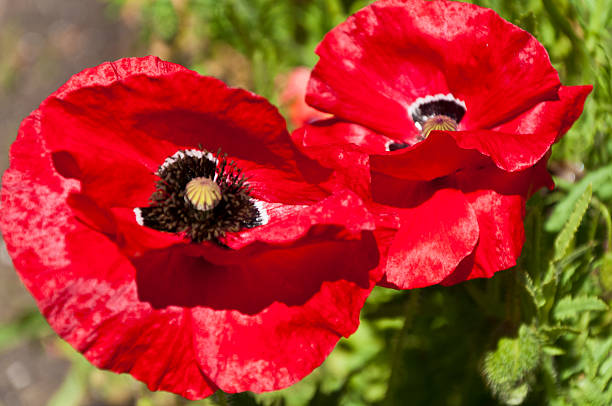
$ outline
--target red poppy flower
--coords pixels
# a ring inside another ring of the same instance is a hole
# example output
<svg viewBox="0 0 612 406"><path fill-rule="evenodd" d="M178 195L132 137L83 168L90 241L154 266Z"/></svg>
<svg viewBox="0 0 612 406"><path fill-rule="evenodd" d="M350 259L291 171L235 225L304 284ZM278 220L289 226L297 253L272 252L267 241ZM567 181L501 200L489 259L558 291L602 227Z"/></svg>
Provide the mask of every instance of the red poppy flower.
<svg viewBox="0 0 612 406"><path fill-rule="evenodd" d="M330 115L317 110L306 104L305 98L307 86L310 75L310 70L305 67L297 67L290 72L285 86L280 96L280 100L283 105L287 106L289 122L295 127L299 127L314 121L330 117Z"/></svg>
<svg viewBox="0 0 612 406"><path fill-rule="evenodd" d="M440 283L455 283L467 278L490 277L496 272L514 265L523 245L523 218L526 198L543 185L552 185L545 167L549 148L579 116L591 86L562 87L543 46L530 34L503 20L493 11L473 5L449 1L381 0L361 10L327 34L316 50L320 58L312 73L306 99L314 108L334 114L334 119L306 126L293 134L295 142L326 165L337 168L344 181L370 202L370 210L377 215L379 244L389 247L384 284L402 288L414 288Z"/></svg>
<svg viewBox="0 0 612 406"><path fill-rule="evenodd" d="M329 172L302 157L291 143L281 116L265 99L157 58L123 59L83 71L50 96L23 122L11 152L11 167L3 176L1 228L16 269L52 327L95 365L118 372L128 372L151 388L171 391L192 399L205 397L218 388L228 392L251 390L258 392L286 387L305 376L321 363L341 336L347 336L357 328L360 309L378 277L376 244L371 231L374 225L359 198L351 191L325 192L315 183Z"/></svg>

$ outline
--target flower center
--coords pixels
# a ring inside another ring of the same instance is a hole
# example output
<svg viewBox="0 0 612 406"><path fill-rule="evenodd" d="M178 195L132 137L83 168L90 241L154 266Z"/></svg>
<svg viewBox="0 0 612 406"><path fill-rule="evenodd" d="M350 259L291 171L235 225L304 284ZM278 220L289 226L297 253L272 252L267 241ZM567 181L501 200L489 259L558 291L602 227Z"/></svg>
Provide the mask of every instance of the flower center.
<svg viewBox="0 0 612 406"><path fill-rule="evenodd" d="M457 122L453 119L445 115L437 115L428 119L422 124L421 135L423 139L427 137L431 131L437 130L444 131L455 131L457 128Z"/></svg>
<svg viewBox="0 0 612 406"><path fill-rule="evenodd" d="M185 200L191 203L197 210L206 211L213 209L221 200L222 196L220 187L211 179L207 177L197 177L188 182L185 188Z"/></svg>
<svg viewBox="0 0 612 406"><path fill-rule="evenodd" d="M227 232L236 232L244 228L250 228L263 224L267 216L260 203L250 196L250 188L244 176L234 161L227 162L227 156L217 152L216 156L204 150L182 150L165 160L156 173L160 178L156 184L156 190L151 196L149 206L135 209L136 219L140 224L157 230L182 234L194 242L211 241L223 245L221 240Z"/></svg>
<svg viewBox="0 0 612 406"><path fill-rule="evenodd" d="M387 151L393 151L409 147L420 141L428 137L431 132L435 130L448 131L456 131L467 110L465 102L458 99L450 94L443 94L429 95L417 98L408 108L408 112L420 134L411 140L392 141L387 144Z"/></svg>
<svg viewBox="0 0 612 406"><path fill-rule="evenodd" d="M409 113L415 124L421 133L417 140L422 140L428 136L433 130L455 131L464 116L466 112L466 106L464 102L456 98L451 93L447 94L428 95L417 99L412 103L408 109Z"/></svg>

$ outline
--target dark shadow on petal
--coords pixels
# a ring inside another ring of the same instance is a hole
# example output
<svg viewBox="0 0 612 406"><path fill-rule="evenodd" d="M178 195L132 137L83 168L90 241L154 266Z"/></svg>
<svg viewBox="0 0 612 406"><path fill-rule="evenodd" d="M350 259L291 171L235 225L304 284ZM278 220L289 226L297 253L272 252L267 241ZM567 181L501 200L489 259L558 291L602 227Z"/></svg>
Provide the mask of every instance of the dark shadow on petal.
<svg viewBox="0 0 612 406"><path fill-rule="evenodd" d="M371 171L371 182L372 198L377 203L400 208L411 208L419 205L426 201L439 189L445 187L446 179L442 178L430 181L405 180L393 177L376 171Z"/></svg>
<svg viewBox="0 0 612 406"><path fill-rule="evenodd" d="M448 184L466 193L473 192L479 190L493 190L498 193L504 195L521 195L527 198L544 186L550 188L554 185L548 172L547 167L548 157L545 157L533 166L521 171L511 172L507 172L494 166L478 167L459 171L448 177Z"/></svg>
<svg viewBox="0 0 612 406"><path fill-rule="evenodd" d="M221 149L223 153L236 158L253 161L281 168L290 167L288 160L293 157L279 155L275 152L288 153L287 149L279 151L272 151L269 144L265 144L266 139L258 138L258 134L251 134L244 129L236 126L226 118L214 113L195 112L177 109L167 111L139 113L134 113L134 128L147 134L154 139L172 140L175 144L193 148L198 148L200 144L205 149L214 153ZM274 134L278 129L271 128L270 133Z"/></svg>
<svg viewBox="0 0 612 406"><path fill-rule="evenodd" d="M329 179L333 173L333 169L323 167L321 164L314 160L300 154L301 155L296 155L296 163L299 169L303 175L306 182L314 184L319 184L324 182Z"/></svg>
<svg viewBox="0 0 612 406"><path fill-rule="evenodd" d="M115 219L109 211L99 206L92 198L85 194L77 193L70 193L66 200L67 203L73 211L75 217L89 227L106 235L114 239L116 238L117 230L117 224Z"/></svg>
<svg viewBox="0 0 612 406"><path fill-rule="evenodd" d="M307 235L295 242L283 245L275 245L257 242L237 251L204 245L176 245L166 249L150 251L139 257L131 259L136 271L136 279L139 299L148 302L155 308L165 308L170 306L194 307L199 306L222 310L236 310L246 314L256 314L275 302L280 302L290 306L301 306L320 290L322 283L340 280L347 280L365 289L369 286L369 271L378 265L378 252L371 232L362 232L359 239L347 239L342 228L335 226L319 226L312 227Z"/></svg>
<svg viewBox="0 0 612 406"><path fill-rule="evenodd" d="M62 176L66 178L81 179L81 170L77 161L72 154L68 151L57 151L52 153L52 161L55 168L58 173Z"/></svg>

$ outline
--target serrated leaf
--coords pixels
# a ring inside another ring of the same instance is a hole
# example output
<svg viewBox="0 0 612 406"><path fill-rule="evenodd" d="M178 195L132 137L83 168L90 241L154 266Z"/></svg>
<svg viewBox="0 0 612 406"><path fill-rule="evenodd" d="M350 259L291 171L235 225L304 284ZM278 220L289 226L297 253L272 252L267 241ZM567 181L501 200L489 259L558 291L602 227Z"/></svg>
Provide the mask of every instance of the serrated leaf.
<svg viewBox="0 0 612 406"><path fill-rule="evenodd" d="M555 249L554 254L553 261L558 261L564 257L571 242L579 226L591 200L592 194L592 186L590 183L583 193L577 200L574 209L571 213L567 222L557 237L554 245Z"/></svg>
<svg viewBox="0 0 612 406"><path fill-rule="evenodd" d="M605 339L592 339L587 342L587 347L591 356L593 362L598 370L603 362L607 359L609 354L612 349L612 337L609 337Z"/></svg>
<svg viewBox="0 0 612 406"><path fill-rule="evenodd" d="M581 330L569 326L559 325L554 326L544 326L540 328L540 331L545 334L549 342L554 342L558 338L563 335L568 334L579 334Z"/></svg>
<svg viewBox="0 0 612 406"><path fill-rule="evenodd" d="M564 287L568 287L568 286L571 282L572 277L573 277L576 272L576 271L582 264L578 262L577 263L569 264L563 271L560 276L561 280L560 281L560 285Z"/></svg>
<svg viewBox="0 0 612 406"><path fill-rule="evenodd" d="M591 241L587 243L575 248L569 253L561 260L556 264L561 267L565 267L572 263L578 259L582 256L587 253L597 245L595 242ZM564 269L563 272L567 272L567 269Z"/></svg>
<svg viewBox="0 0 612 406"><path fill-rule="evenodd" d="M541 294L534 284L533 281L527 272L522 272L524 283L525 290L527 291L533 302L536 307L537 308L541 307L545 301Z"/></svg>
<svg viewBox="0 0 612 406"><path fill-rule="evenodd" d="M579 288L581 285L580 281L592 272L594 265L593 261L592 250L597 244L593 241L575 248L560 261L555 264L556 269L560 273L559 278L559 284L563 289L560 294L563 295L576 292L573 291L574 285Z"/></svg>
<svg viewBox="0 0 612 406"><path fill-rule="evenodd" d="M603 393L595 383L587 379L581 379L580 384L570 389L570 395L575 405L609 406L609 402L607 398L607 394Z"/></svg>
<svg viewBox="0 0 612 406"><path fill-rule="evenodd" d="M556 319L561 320L569 319L576 316L580 313L587 311L604 311L608 309L607 304L597 297L591 296L585 296L573 298L569 296L566 296L559 301L553 310L553 314Z"/></svg>
<svg viewBox="0 0 612 406"><path fill-rule="evenodd" d="M608 357L600 366L599 370L600 376L599 380L601 389L604 390L612 378L612 357Z"/></svg>
<svg viewBox="0 0 612 406"><path fill-rule="evenodd" d="M540 289L543 302L540 306L540 315L543 320L547 320L550 312L553 306L555 299L557 290L558 280L557 273L555 265L551 262L541 284Z"/></svg>
<svg viewBox="0 0 612 406"><path fill-rule="evenodd" d="M598 199L594 199L594 203L595 207L599 210L601 215L603 218L606 225L606 238L608 246L612 245L612 217L610 211L606 205L606 204L602 202Z"/></svg>
<svg viewBox="0 0 612 406"><path fill-rule="evenodd" d="M548 220L545 225L545 230L551 232L559 231L568 220L578 200L584 193L591 183L593 190L598 190L603 186L612 183L612 165L607 166L594 171L587 175L575 185L571 192L555 206Z"/></svg>

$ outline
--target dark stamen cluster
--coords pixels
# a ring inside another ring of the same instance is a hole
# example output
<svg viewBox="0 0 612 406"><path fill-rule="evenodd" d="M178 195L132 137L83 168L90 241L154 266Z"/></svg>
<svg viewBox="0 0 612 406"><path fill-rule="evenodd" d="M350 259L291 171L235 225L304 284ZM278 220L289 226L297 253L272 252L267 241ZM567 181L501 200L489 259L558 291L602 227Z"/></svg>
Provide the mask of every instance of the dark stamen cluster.
<svg viewBox="0 0 612 406"><path fill-rule="evenodd" d="M227 161L227 155L218 152L215 159L203 149L201 155L183 151L160 167L157 173L161 179L156 182L156 190L150 198L150 206L140 209L144 225L160 231L183 233L194 242L213 241L222 244L220 240L228 232L234 232L261 224L260 215L250 196L250 189L240 168L237 168L234 161ZM185 197L185 188L188 182L197 177L208 177L218 184L223 198L213 209L205 211L196 209Z"/></svg>
<svg viewBox="0 0 612 406"><path fill-rule="evenodd" d="M441 99L423 103L417 106L412 113L412 117L415 123L423 123L428 119L434 116L443 115L453 119L456 123L460 122L465 114L465 108L455 101Z"/></svg>

